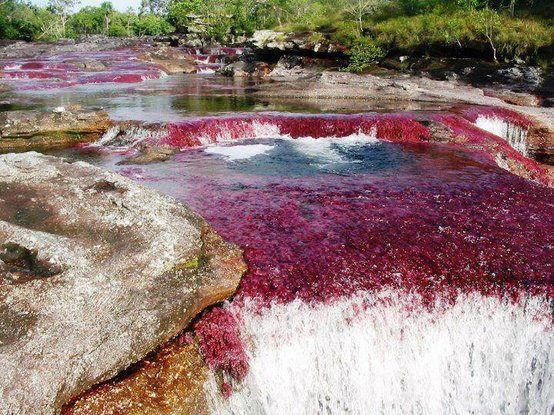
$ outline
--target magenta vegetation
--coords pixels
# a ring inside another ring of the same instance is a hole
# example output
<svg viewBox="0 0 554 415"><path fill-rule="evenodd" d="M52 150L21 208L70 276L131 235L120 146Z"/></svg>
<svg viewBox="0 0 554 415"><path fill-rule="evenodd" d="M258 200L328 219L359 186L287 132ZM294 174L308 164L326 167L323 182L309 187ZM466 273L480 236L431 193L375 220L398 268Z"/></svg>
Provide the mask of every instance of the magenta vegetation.
<svg viewBox="0 0 554 415"><path fill-rule="evenodd" d="M163 182L171 183L174 195L194 207L225 237L244 248L248 270L233 301L236 306L252 300L264 308L274 302L286 303L299 299L309 303L325 303L364 292L392 290L419 294L423 306L454 303L460 294L475 293L517 300L522 294L553 297L554 190L517 176L497 166L496 158L500 156L523 165L537 182L546 182L546 172L535 162L519 154L502 138L479 129L471 121L481 114L491 114L528 127L524 118L497 109L465 108L456 113L409 114L297 115L270 113L197 118L170 125L163 143L190 150L178 154L161 177L140 168L123 172L165 189ZM393 169L376 172L352 174L276 175L241 171L241 164L227 171L205 168L197 171L188 158L199 145L259 136L260 132L298 138L343 137L359 133L374 135L402 153L405 160ZM225 371L238 381L245 376L248 365L237 326L240 316L226 308L216 308L204 315L195 326L203 352L212 368ZM428 123L439 123L454 137L451 144L433 143Z"/></svg>
<svg viewBox="0 0 554 415"><path fill-rule="evenodd" d="M18 81L18 89L45 89L65 87L99 83L135 83L150 79L157 79L164 73L155 65L138 60L139 53L132 50L120 50L120 51L69 53L62 53L55 55L49 55L41 59L16 59L0 61L0 77L6 80ZM100 71L96 68L90 67L94 63L103 65Z"/></svg>

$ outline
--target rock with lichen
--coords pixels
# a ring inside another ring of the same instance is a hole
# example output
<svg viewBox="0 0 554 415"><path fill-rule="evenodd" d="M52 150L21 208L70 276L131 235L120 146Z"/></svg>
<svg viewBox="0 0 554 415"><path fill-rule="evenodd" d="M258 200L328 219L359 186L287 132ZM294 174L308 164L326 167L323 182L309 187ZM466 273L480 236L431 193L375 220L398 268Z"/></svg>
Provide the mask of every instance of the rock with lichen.
<svg viewBox="0 0 554 415"><path fill-rule="evenodd" d="M240 250L222 240L203 219L179 203L111 172L107 172L83 162L70 163L58 158L32 153L0 155L0 368L0 414L56 414L64 404L93 385L111 378L178 333L206 306L225 299L234 292L245 267Z"/></svg>

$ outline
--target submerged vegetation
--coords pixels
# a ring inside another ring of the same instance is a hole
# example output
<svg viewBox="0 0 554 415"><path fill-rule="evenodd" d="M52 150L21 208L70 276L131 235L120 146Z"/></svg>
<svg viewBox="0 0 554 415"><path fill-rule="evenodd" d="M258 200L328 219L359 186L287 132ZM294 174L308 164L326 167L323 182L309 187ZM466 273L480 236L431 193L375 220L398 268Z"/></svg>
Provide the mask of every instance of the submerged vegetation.
<svg viewBox="0 0 554 415"><path fill-rule="evenodd" d="M273 29L285 31L314 31L351 48L352 59L351 70L358 71L387 53L485 56L492 60L517 58L551 60L554 40L554 14L549 0L168 0L144 0L140 10L116 11L110 2L104 2L98 7L84 7L77 11L78 3L74 0L50 0L48 7L38 7L21 0L0 0L0 38L32 40L53 40L91 34L122 36L162 35L175 31L227 43L243 40L258 29Z"/></svg>

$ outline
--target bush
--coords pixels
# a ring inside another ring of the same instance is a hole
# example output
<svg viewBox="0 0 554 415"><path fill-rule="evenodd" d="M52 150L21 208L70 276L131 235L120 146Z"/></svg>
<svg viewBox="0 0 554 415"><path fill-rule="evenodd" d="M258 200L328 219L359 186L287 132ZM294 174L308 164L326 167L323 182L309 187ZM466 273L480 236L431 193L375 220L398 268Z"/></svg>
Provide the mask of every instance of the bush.
<svg viewBox="0 0 554 415"><path fill-rule="evenodd" d="M524 19L512 18L490 9L469 11L459 11L445 15L436 13L399 17L378 23L373 28L373 34L379 45L394 49L401 53L428 52L437 49L455 46L460 49L468 51L477 51L485 53L492 58L492 48L496 49L499 57L509 58L534 56L541 48L547 48L553 44L554 34L553 26L531 18Z"/></svg>
<svg viewBox="0 0 554 415"><path fill-rule="evenodd" d="M170 33L174 30L173 26L168 23L165 19L159 16L149 14L141 16L134 22L133 27L135 34L140 36L149 35L158 35Z"/></svg>
<svg viewBox="0 0 554 415"><path fill-rule="evenodd" d="M359 73L364 71L371 67L374 64L386 56L386 52L379 46L369 39L360 39L351 49L349 54L350 56L350 62L346 70L352 72Z"/></svg>

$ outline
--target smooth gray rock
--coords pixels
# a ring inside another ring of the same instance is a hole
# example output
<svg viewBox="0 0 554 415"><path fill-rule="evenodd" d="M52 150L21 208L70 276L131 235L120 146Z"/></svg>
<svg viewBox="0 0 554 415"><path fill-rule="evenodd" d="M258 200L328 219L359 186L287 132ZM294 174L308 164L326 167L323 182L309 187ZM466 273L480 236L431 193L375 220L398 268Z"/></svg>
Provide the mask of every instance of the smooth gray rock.
<svg viewBox="0 0 554 415"><path fill-rule="evenodd" d="M81 162L69 163L57 158L36 153L0 155L0 368L0 415L37 415L58 413L62 405L94 384L109 379L179 332L206 306L223 300L233 293L245 268L240 250L224 241L197 215L181 204L118 175Z"/></svg>

